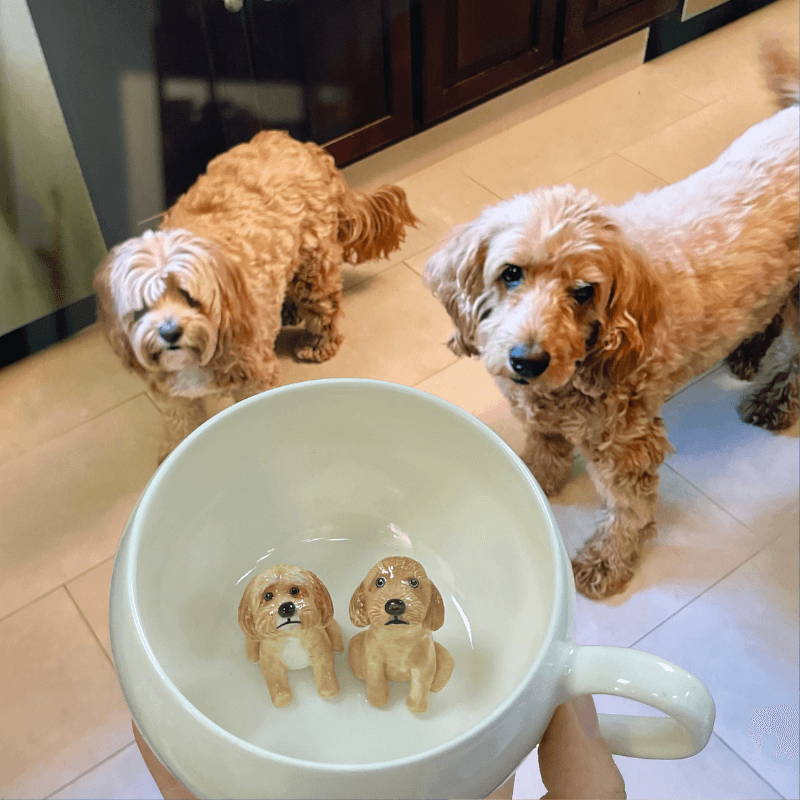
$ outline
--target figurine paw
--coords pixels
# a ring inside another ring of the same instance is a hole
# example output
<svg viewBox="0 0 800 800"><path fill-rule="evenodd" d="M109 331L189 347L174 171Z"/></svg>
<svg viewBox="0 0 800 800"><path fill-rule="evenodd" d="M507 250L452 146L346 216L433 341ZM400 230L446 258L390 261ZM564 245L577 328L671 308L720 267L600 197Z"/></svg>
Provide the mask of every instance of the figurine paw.
<svg viewBox="0 0 800 800"><path fill-rule="evenodd" d="M427 697L420 699L413 699L409 696L406 702L407 707L414 713L422 713L426 711L428 705L427 701Z"/></svg>
<svg viewBox="0 0 800 800"><path fill-rule="evenodd" d="M337 696L339 692L339 686L337 681L332 683L323 685L318 687L318 695L324 698L329 698Z"/></svg>
<svg viewBox="0 0 800 800"><path fill-rule="evenodd" d="M274 707L281 708L288 706L291 702L293 698L292 691L286 692L277 692L272 695L272 700Z"/></svg>
<svg viewBox="0 0 800 800"><path fill-rule="evenodd" d="M367 696L369 703L375 707L383 707L389 702L389 692L387 686L385 691L368 691Z"/></svg>

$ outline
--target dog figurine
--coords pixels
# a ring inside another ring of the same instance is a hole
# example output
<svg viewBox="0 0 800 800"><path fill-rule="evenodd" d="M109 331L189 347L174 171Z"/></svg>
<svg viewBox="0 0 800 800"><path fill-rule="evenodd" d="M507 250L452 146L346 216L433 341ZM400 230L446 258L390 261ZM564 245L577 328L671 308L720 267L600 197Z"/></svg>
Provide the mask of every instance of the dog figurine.
<svg viewBox="0 0 800 800"><path fill-rule="evenodd" d="M368 701L375 707L384 707L389 699L388 680L410 682L410 689L406 704L411 711L421 713L427 710L429 691L438 692L446 685L453 671L454 663L451 654L431 637L431 632L439 629L444 623L444 605L441 595L420 564L409 557L391 557L382 560L371 569L351 598L349 611L352 623L358 627L370 626L355 636L349 643L348 662L356 678L366 681Z"/></svg>
<svg viewBox="0 0 800 800"><path fill-rule="evenodd" d="M387 185L370 194L350 189L328 153L313 143L301 144L282 132L263 132L212 160L193 186L164 214L157 232L148 231L114 247L96 272L93 284L98 297L100 319L110 344L125 365L146 380L164 410L167 429L161 459L208 417L203 398L232 395L235 402L278 385L279 375L274 343L282 324L304 324L308 335L294 353L298 359L319 362L332 358L343 340L339 329L342 290L341 265L385 257L400 246L407 226L417 224L401 188Z"/></svg>
<svg viewBox="0 0 800 800"><path fill-rule="evenodd" d="M333 616L333 605L328 590L313 572L292 565L278 564L253 578L246 587L239 606L238 618L240 627L246 636L246 655L250 661L259 663L274 705L279 708L289 705L293 697L287 674L289 670L303 669L311 665L319 695L324 698L335 697L339 691L334 662L334 653L344 651L342 634Z"/></svg>
<svg viewBox="0 0 800 800"><path fill-rule="evenodd" d="M619 207L608 205L590 191L561 186L541 189L490 206L474 221L456 228L426 264L425 281L448 311L457 329L448 343L457 355L479 356L526 427L527 443L522 457L548 496L556 495L570 478L574 450L581 453L609 515L572 562L577 589L590 598L604 598L624 590L633 575L645 541L655 533L654 515L661 464L671 449L660 412L666 398L729 354L743 376L760 359L754 389L738 408L743 420L775 431L790 426L798 419L798 232L800 204L798 189L798 63L766 43L762 52L781 110L743 134L714 163L679 183L634 197Z"/></svg>

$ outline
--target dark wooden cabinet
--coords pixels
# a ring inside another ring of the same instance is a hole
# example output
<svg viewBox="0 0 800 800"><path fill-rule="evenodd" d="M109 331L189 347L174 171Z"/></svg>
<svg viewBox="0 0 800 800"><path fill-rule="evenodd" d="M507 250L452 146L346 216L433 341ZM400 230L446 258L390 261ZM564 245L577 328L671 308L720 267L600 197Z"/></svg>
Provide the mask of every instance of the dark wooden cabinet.
<svg viewBox="0 0 800 800"><path fill-rule="evenodd" d="M501 0L497 2L482 0L421 0L421 39L423 82L423 122L432 121L530 78L553 63L557 5L555 0Z"/></svg>
<svg viewBox="0 0 800 800"><path fill-rule="evenodd" d="M605 44L641 29L676 8L679 0L566 0L565 9L562 59L566 61L589 52Z"/></svg>
<svg viewBox="0 0 800 800"><path fill-rule="evenodd" d="M248 1L237 11L229 12L221 0L160 0L153 40L162 128L166 206L190 185L212 157L238 143L247 141L261 129L279 128L302 140L312 140L324 145L341 165L410 134L414 129L411 88L411 49L408 0L292 0L288 2Z"/></svg>

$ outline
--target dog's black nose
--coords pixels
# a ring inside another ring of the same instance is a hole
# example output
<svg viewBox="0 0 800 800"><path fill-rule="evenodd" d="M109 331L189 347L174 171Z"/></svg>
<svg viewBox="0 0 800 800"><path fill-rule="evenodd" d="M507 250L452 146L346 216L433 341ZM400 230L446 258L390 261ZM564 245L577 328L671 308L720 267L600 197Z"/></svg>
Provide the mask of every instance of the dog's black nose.
<svg viewBox="0 0 800 800"><path fill-rule="evenodd" d="M406 605L402 599L389 599L385 605L385 610L388 615L397 616L404 614L406 610Z"/></svg>
<svg viewBox="0 0 800 800"><path fill-rule="evenodd" d="M287 618L291 617L295 614L296 608L293 602L284 602L279 606L278 611L279 616L283 618Z"/></svg>
<svg viewBox="0 0 800 800"><path fill-rule="evenodd" d="M525 347L518 345L511 349L509 356L509 363L514 372L521 377L527 379L538 377L546 370L550 362L550 356L546 351L539 349L533 352Z"/></svg>
<svg viewBox="0 0 800 800"><path fill-rule="evenodd" d="M176 343L182 335L183 331L181 327L173 320L169 320L158 327L159 334L164 340L170 344Z"/></svg>

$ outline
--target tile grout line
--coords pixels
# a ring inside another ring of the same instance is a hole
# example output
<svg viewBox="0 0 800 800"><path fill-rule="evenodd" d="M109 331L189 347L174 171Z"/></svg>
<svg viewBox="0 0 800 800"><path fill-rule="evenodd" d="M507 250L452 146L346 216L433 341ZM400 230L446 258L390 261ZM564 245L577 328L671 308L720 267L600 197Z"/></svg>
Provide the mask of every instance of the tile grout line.
<svg viewBox="0 0 800 800"><path fill-rule="evenodd" d="M733 573L745 565L757 556L765 549L775 542L782 534L779 534L764 545L760 547L743 561L731 569L682 606L677 609L647 632L634 641L629 647L632 648L637 646L644 639L664 625L664 624L687 608L726 579Z"/></svg>
<svg viewBox="0 0 800 800"><path fill-rule="evenodd" d="M77 424L69 427L46 439L37 443L29 449L25 449L13 456L7 460L0 460L0 469L10 464L26 455L30 455L39 449L84 426L99 419L105 415L114 411L143 395L147 395L147 391L143 390L111 406L100 411Z"/></svg>
<svg viewBox="0 0 800 800"><path fill-rule="evenodd" d="M74 778L52 792L45 797L44 800L48 800L58 793L77 782L77 781L86 776L104 764L135 744L135 740L132 741L108 756L90 768L81 773Z"/></svg>
<svg viewBox="0 0 800 800"><path fill-rule="evenodd" d="M724 746L728 748L731 752L737 758L773 791L783 800L786 800L783 794L780 792L763 776L743 757L718 733L714 731L714 734Z"/></svg>
<svg viewBox="0 0 800 800"><path fill-rule="evenodd" d="M67 588L67 583L77 580L102 565L115 558L115 554L95 564L47 591L18 607L0 618L0 624L14 615L62 588Z"/></svg>
<svg viewBox="0 0 800 800"><path fill-rule="evenodd" d="M65 583L64 588L79 614L81 618L89 629L100 648L103 654L109 662L116 675L116 670L111 655L106 650L102 642L73 595L72 595Z"/></svg>

